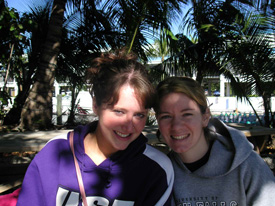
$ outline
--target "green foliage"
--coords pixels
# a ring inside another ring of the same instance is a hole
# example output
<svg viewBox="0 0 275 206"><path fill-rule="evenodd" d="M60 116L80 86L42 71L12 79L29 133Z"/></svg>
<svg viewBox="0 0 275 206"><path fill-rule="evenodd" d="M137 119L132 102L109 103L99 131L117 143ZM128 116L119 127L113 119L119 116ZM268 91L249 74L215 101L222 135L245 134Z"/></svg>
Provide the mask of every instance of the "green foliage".
<svg viewBox="0 0 275 206"><path fill-rule="evenodd" d="M8 105L9 101L10 101L11 104L11 99L9 95L6 91L0 91L0 104L3 105Z"/></svg>
<svg viewBox="0 0 275 206"><path fill-rule="evenodd" d="M242 81L246 82L246 87L242 87L239 81L231 81L235 92L240 97L253 95L252 91L256 94L262 97L265 110L265 116L269 116L272 112L270 102L270 96L274 93L275 83L274 81L275 77L275 67L274 44L274 40L269 32L269 24L265 16L257 15L247 12L247 18L246 27L239 34L238 41L232 42L228 50L228 59L230 60L229 69L234 72L235 76L239 75L242 77ZM270 127L271 123L269 119L266 119L265 126Z"/></svg>
<svg viewBox="0 0 275 206"><path fill-rule="evenodd" d="M157 33L165 28L169 30L171 22L178 18L180 13L181 13L180 6L181 1L173 0L166 1L160 0L151 1L145 0L131 0L133 1L124 0L120 1L116 0L106 1L105 9L110 11L110 18L114 19L112 21L117 27L117 32L118 30L123 38L122 44L139 55L140 59L147 62L147 56L145 51L149 48L150 44L149 44L148 40L154 40Z"/></svg>
<svg viewBox="0 0 275 206"><path fill-rule="evenodd" d="M16 45L15 48L18 48L20 43L21 42L25 40L25 36L23 35L24 31L24 27L23 26L19 20L19 15L16 11L15 9L10 9L7 7L5 7L1 9L0 20L0 37L1 35L0 44L0 51L1 55L0 57L0 61L2 64L2 66L5 66L8 62L10 55L11 46L12 44Z"/></svg>
<svg viewBox="0 0 275 206"><path fill-rule="evenodd" d="M4 116L5 118L6 112L4 108L4 107L8 105L9 101L10 101L11 104L11 99L9 95L6 91L0 91L0 120L3 120Z"/></svg>

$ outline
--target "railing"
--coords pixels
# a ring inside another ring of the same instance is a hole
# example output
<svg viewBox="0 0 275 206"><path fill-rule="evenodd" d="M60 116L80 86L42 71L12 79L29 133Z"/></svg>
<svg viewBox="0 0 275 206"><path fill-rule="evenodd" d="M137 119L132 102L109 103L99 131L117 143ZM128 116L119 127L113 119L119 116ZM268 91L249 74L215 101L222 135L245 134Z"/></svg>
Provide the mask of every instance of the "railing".
<svg viewBox="0 0 275 206"><path fill-rule="evenodd" d="M243 112L245 113L237 112L222 112L219 114L212 115L215 117L226 123L241 123L249 125L260 125L259 120L256 115L255 113L249 112L250 113ZM260 119L263 125L265 122L265 116L262 114L258 114ZM270 120L271 120L271 115L270 118L269 116Z"/></svg>

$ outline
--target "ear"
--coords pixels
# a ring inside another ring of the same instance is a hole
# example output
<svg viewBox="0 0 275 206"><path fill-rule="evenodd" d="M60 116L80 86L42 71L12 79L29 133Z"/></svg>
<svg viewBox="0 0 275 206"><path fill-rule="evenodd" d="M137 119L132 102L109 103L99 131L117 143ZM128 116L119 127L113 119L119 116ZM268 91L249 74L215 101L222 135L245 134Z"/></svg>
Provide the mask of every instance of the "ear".
<svg viewBox="0 0 275 206"><path fill-rule="evenodd" d="M93 99L93 111L98 117L98 106L96 102L96 98L94 96Z"/></svg>
<svg viewBox="0 0 275 206"><path fill-rule="evenodd" d="M209 107L208 106L204 114L203 115L202 123L204 128L207 127L208 124L211 116Z"/></svg>

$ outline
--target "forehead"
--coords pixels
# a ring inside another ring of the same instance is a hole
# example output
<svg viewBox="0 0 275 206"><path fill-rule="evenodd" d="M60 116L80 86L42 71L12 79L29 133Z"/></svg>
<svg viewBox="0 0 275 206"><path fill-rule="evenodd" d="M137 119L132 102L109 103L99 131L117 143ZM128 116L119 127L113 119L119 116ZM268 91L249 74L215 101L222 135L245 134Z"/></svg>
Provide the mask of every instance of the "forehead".
<svg viewBox="0 0 275 206"><path fill-rule="evenodd" d="M125 105L136 107L140 109L144 109L144 104L139 96L139 95L133 87L128 84L124 84L119 90L118 96L118 100L117 103L114 104L114 106L127 106Z"/></svg>
<svg viewBox="0 0 275 206"><path fill-rule="evenodd" d="M128 94L135 95L135 91L133 87L128 84L125 84L121 86L119 90L119 96L126 94Z"/></svg>
<svg viewBox="0 0 275 206"><path fill-rule="evenodd" d="M161 99L160 104L160 108L161 110L166 109L186 109L188 108L193 109L198 108L198 107L197 103L186 95L182 93L171 93L166 95Z"/></svg>

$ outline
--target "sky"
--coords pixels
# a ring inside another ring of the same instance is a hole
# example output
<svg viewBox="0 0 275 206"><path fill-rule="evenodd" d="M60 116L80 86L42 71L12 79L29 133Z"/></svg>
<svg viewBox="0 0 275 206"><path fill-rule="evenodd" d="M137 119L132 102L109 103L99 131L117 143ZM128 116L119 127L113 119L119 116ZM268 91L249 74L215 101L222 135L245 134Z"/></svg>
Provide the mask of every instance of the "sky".
<svg viewBox="0 0 275 206"><path fill-rule="evenodd" d="M8 2L8 7L17 9L18 12L24 12L29 10L29 5L31 5L38 4L39 6L39 2L43 2L43 0L6 0L7 4ZM179 32L179 28L178 30L179 22L174 22L176 23L172 26L172 30L174 34L180 33Z"/></svg>
<svg viewBox="0 0 275 206"><path fill-rule="evenodd" d="M5 0L7 3L9 8L10 7L17 9L18 12L24 12L29 10L29 6L38 5L42 5L49 1L47 0Z"/></svg>
<svg viewBox="0 0 275 206"><path fill-rule="evenodd" d="M31 2L32 4L32 0L6 0L7 4L8 2L8 7L11 7L17 9L18 12L23 12L27 10L28 10L28 6Z"/></svg>

